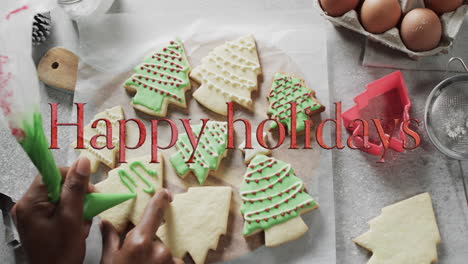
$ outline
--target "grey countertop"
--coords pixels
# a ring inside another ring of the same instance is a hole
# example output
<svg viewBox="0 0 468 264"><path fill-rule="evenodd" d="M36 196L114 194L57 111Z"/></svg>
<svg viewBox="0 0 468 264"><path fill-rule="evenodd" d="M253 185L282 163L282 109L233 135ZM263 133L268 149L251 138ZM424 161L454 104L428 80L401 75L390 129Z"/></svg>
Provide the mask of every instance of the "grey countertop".
<svg viewBox="0 0 468 264"><path fill-rule="evenodd" d="M367 252L356 246L351 239L368 230L367 221L380 214L380 208L424 191L431 193L443 241L439 247L440 263L455 264L465 263L468 256L468 208L461 178L468 177L468 162L460 162L448 159L438 152L430 143L421 126L419 132L423 136L421 146L416 150L401 154L390 152L386 163L376 163L376 158L362 152L348 149L333 151L333 166L335 197L337 263L366 263L369 256ZM365 40L362 36L340 28L336 28L325 22L328 40L328 57L330 97L330 108L336 101L342 101L344 110L352 105L352 98L363 90L366 84L393 71L392 69L362 67L362 62ZM425 100L431 89L446 76L444 72L402 71L412 100L411 117L422 120ZM26 157L11 139L5 129L0 129L0 144L3 149L0 153L0 174L21 175L30 180L35 173L31 165L24 166ZM51 39L35 50L34 57L36 62L48 48L58 45L64 46L72 50L76 50L76 36L72 23L54 25L55 32ZM49 113L47 102L61 102L61 114L65 118L71 113L73 96L54 89L43 86L41 91L43 98L43 113ZM309 1L265 1L261 0L250 8L273 9L283 8L300 9L312 7ZM0 258L7 263L14 262L13 254L3 242L4 236L3 224L0 224ZM127 1L117 1L111 9L115 12L131 10L133 6ZM229 1L229 8L240 8L250 1ZM213 1L221 8L219 1L203 0L201 4L187 4L194 7L207 5ZM56 154L57 162L63 164L66 157Z"/></svg>
<svg viewBox="0 0 468 264"><path fill-rule="evenodd" d="M367 221L379 215L381 208L419 193L428 191L431 195L443 242L439 247L439 263L466 263L468 252L466 245L468 237L468 208L463 186L462 177L467 177L468 163L448 159L435 149L430 142L422 125L418 130L422 137L421 146L415 150L401 154L389 153L385 163L375 163L379 158L354 150L346 149L333 152L337 250L337 263L365 263L368 258L367 252L354 244L351 239L368 230ZM329 85L332 93L330 103L342 101L344 110L352 105L354 96L363 91L366 84L394 71L393 69L363 67L361 64L365 39L358 34L328 25L327 33L329 68ZM434 86L446 76L444 72L402 71L412 103L410 114L412 118L423 120L425 100Z"/></svg>

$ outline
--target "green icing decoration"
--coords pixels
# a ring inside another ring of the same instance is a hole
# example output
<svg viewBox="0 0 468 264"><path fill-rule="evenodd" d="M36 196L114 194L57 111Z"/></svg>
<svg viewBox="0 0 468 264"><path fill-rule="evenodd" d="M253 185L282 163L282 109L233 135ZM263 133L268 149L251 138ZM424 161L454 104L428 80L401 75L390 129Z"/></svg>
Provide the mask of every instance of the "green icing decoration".
<svg viewBox="0 0 468 264"><path fill-rule="evenodd" d="M151 176L157 176L157 172L147 169L142 163L138 161L133 161L135 162L130 163L129 167L132 172L137 175L146 186L147 187L142 190L145 192L149 194L155 193L155 189L154 185L139 172L137 171L137 167L139 167L146 173ZM121 168L118 172L119 177L122 183L128 188L130 192L135 193L136 193L135 188L136 187L138 187L136 182L134 178L125 170Z"/></svg>
<svg viewBox="0 0 468 264"><path fill-rule="evenodd" d="M296 130L301 133L305 128L304 121L308 119L308 111L313 112L323 108L323 107L314 96L314 92L306 87L302 79L280 73L276 73L272 85L270 93L268 97L269 105L268 113L280 122L287 126L289 134L291 131L291 107L290 102L297 102L296 110L297 112L296 125ZM269 127L273 129L277 127L277 123L273 122Z"/></svg>
<svg viewBox="0 0 468 264"><path fill-rule="evenodd" d="M134 74L123 85L136 88L137 92L132 100L133 104L141 105L157 113L165 112L167 107L164 101L167 100L185 105L185 90L190 84L189 75L190 67L186 57L184 49L180 40L170 41L168 46L144 58L144 62L134 68Z"/></svg>
<svg viewBox="0 0 468 264"><path fill-rule="evenodd" d="M316 203L312 197L304 191L304 185L301 179L295 176L290 164L281 161L274 158L263 155L257 155L249 165L243 181L240 187L240 193L243 203L240 209L245 221L242 235L247 236L258 230L264 230L293 218L299 216L302 210L316 207Z"/></svg>
<svg viewBox="0 0 468 264"><path fill-rule="evenodd" d="M33 116L32 122L24 122L23 127L24 138L20 142L21 145L38 170L42 178L43 183L47 186L49 200L52 202L57 202L60 197L61 185L62 177L60 172L55 163L54 158L49 148L49 144L44 134L42 123L41 112L35 112Z"/></svg>
<svg viewBox="0 0 468 264"><path fill-rule="evenodd" d="M180 134L176 145L178 150L177 152L170 157L170 161L179 176L185 176L190 170L194 173L200 184L204 183L210 170L216 170L226 150L227 144L227 126L226 122L208 121L205 127L194 156L193 163L187 163L193 151L193 149L188 136L186 133ZM198 136L203 125L192 125L193 135Z"/></svg>

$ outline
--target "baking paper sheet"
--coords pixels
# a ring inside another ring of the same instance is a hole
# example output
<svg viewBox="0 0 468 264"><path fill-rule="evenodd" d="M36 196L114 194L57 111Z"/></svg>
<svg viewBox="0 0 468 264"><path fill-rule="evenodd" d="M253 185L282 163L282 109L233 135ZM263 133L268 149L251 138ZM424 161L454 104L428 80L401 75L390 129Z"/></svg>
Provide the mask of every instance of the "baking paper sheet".
<svg viewBox="0 0 468 264"><path fill-rule="evenodd" d="M86 103L84 121L89 122L95 113L118 104L123 106L127 118L137 118L148 124L153 117L135 111L130 105L131 98L121 85L131 74L132 69L150 51L161 47L176 36L182 40L192 67L196 66L210 50L226 41L248 34L255 36L263 72L263 76L259 79L259 91L252 94L254 101L254 113L237 107L235 116L249 119L255 129L260 121L266 118L267 103L266 99L274 72L285 71L304 77L308 85L316 91L319 99L328 106L328 89L325 33L322 28L313 21L308 12L275 12L264 14L242 14L242 21L239 17L219 16L198 18L190 15L182 16L153 15L110 14L93 20L78 21L81 59L74 102ZM292 164L296 174L304 180L308 190L320 205L320 209L302 216L311 230L300 239L274 249L260 248L253 253L260 263L290 262L293 258L297 263L335 263L335 240L333 183L331 164L331 152L320 150L316 143L313 150L288 150L289 138L281 148L273 152L273 156ZM260 235L246 241L240 233L243 223L239 211L239 200L238 187L245 171L242 153L238 150L230 150L216 174L209 176L205 185L229 185L234 187L233 198L230 212L228 234L221 237L217 250L209 252L207 262L233 260L252 251L263 243ZM200 118L209 118L213 120L226 120L204 108L191 98L191 92L197 88L194 82L193 90L187 93L188 110L170 106L167 118L174 120L191 117L193 124L198 123ZM175 193L183 193L188 186L198 186L193 174L181 181L167 160L174 148L164 152L166 164L165 169L165 186ZM101 243L95 227L88 241L87 262L96 262L99 255ZM161 144L169 142L169 129L161 126L159 131ZM127 159L149 153L147 147L127 152ZM237 125L236 145L243 141L243 126ZM93 177L94 181L103 180L108 169L102 169ZM72 149L69 153L69 164L78 156ZM254 256L246 256L236 261L252 260ZM328 118L328 109L321 117ZM324 131L327 140L330 133ZM317 115L314 121L321 121ZM299 136L299 143L304 139Z"/></svg>

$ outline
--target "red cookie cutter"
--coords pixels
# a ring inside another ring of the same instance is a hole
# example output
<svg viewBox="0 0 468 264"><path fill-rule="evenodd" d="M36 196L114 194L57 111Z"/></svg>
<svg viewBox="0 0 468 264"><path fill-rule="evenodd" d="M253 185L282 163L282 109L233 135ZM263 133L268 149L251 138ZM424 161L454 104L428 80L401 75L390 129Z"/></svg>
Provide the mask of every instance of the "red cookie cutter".
<svg viewBox="0 0 468 264"><path fill-rule="evenodd" d="M398 152L403 152L403 142L406 138L405 134L403 131L403 123L409 119L409 112L411 104L403 77L400 71L396 71L384 77L366 85L366 91L365 91L354 98L355 105L342 114L343 121L346 128L354 137L356 146L364 146L362 123L357 121L358 126L354 126L354 120L358 119L362 119L362 111L367 107L372 99L382 96L390 92L396 92L397 96L391 99L388 103L392 106L400 108L401 115L400 119L401 121L396 134L391 139L388 147ZM370 148L361 147L360 149L365 152L378 156L382 155L385 149L382 143L378 144L370 142L369 143ZM384 134L388 137L388 131ZM369 123L369 127L374 124ZM374 117L378 119L383 117ZM371 120L365 120L369 122Z"/></svg>

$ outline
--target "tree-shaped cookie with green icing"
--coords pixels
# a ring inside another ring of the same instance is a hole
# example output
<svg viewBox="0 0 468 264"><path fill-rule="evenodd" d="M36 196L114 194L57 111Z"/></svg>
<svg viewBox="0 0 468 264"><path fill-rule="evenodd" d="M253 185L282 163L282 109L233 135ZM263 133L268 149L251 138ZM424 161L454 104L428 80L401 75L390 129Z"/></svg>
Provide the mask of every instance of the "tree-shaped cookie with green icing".
<svg viewBox="0 0 468 264"><path fill-rule="evenodd" d="M180 40L170 41L169 45L159 50L144 58L143 62L134 68L134 74L124 83L124 87L130 92L135 93L131 103L134 108L151 115L164 117L167 112L168 104L171 103L181 107L186 108L185 91L191 88L189 77L190 67L189 63L186 57L184 48Z"/></svg>
<svg viewBox="0 0 468 264"><path fill-rule="evenodd" d="M441 239L429 193L423 193L383 208L381 215L369 221L370 227L369 231L354 239L354 242L368 250L373 252L373 256L369 259L368 264L388 263L395 264L428 264L437 262L437 244L440 243Z"/></svg>
<svg viewBox="0 0 468 264"><path fill-rule="evenodd" d="M227 122L208 121L199 140L192 163L188 163L193 151L188 135L185 133L180 134L176 146L178 151L170 157L170 161L179 176L184 177L191 172L196 176L200 184L204 183L210 171L215 171L224 157L227 151ZM191 126L194 135L198 136L202 128L202 124Z"/></svg>
<svg viewBox="0 0 468 264"><path fill-rule="evenodd" d="M324 106L316 99L314 91L307 87L304 80L289 74L280 73L276 73L273 80L270 92L267 98L269 103L268 113L272 118L277 120L287 127L289 133L291 133L292 126L291 125L291 103L296 102L296 131L299 133L305 130L305 126L304 121L308 119L310 115L324 111ZM273 122L270 127L272 129L276 128L277 124Z"/></svg>
<svg viewBox="0 0 468 264"><path fill-rule="evenodd" d="M140 220L147 204L155 193L162 188L163 178L163 159L162 154L158 154L159 163L151 163L151 156L146 156L130 160L119 167L109 171L107 179L95 185L98 192L107 193L135 193L137 196L133 199L120 204L103 212L99 215L101 219L107 220L113 224L117 231L123 232L130 222L136 225Z"/></svg>
<svg viewBox="0 0 468 264"><path fill-rule="evenodd" d="M308 229L302 220L300 215L318 207L318 205L312 197L305 191L303 181L294 174L291 165L271 157L263 155L257 155L249 164L247 170L240 188L240 193L242 201L241 212L244 218L243 236L248 236L264 230L265 232L265 245L270 248L296 239L303 235Z"/></svg>

